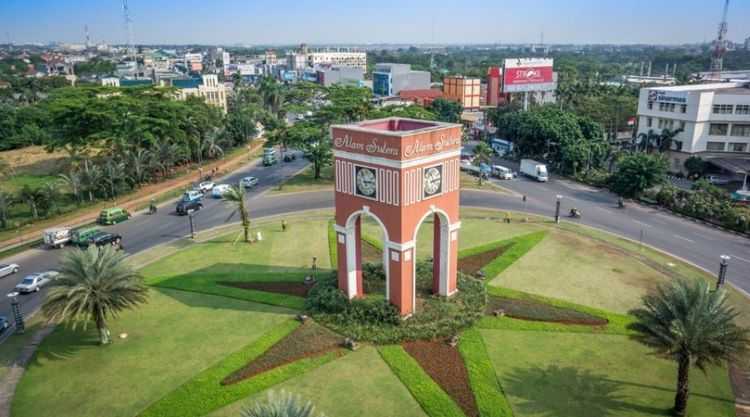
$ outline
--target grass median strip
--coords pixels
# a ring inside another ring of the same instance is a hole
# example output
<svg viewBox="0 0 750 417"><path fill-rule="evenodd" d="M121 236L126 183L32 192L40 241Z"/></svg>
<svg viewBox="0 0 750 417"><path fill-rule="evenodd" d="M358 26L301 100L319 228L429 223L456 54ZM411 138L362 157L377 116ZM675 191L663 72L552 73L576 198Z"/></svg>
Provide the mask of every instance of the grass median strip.
<svg viewBox="0 0 750 417"><path fill-rule="evenodd" d="M431 417L466 417L461 409L420 366L401 346L394 345L379 347L380 354L396 375L407 388L426 413Z"/></svg>
<svg viewBox="0 0 750 417"><path fill-rule="evenodd" d="M475 397L480 417L513 417L513 411L501 388L481 335L477 329L469 329L462 334L458 347L464 361L469 377L469 382Z"/></svg>
<svg viewBox="0 0 750 417"><path fill-rule="evenodd" d="M225 377L261 355L293 331L301 324L296 321L290 320L281 324L244 349L229 356L217 364L201 373L185 384L151 405L138 416L143 417L198 417L203 416L226 405L262 391L282 382L325 364L336 358L337 354L331 353L316 357L305 359L276 368L247 380L228 386L219 384Z"/></svg>
<svg viewBox="0 0 750 417"><path fill-rule="evenodd" d="M498 248L507 247L502 254L482 268L488 279L492 279L498 276L507 268L522 257L544 239L546 232L541 231L524 235L503 241L494 242L460 251L459 258L464 258Z"/></svg>

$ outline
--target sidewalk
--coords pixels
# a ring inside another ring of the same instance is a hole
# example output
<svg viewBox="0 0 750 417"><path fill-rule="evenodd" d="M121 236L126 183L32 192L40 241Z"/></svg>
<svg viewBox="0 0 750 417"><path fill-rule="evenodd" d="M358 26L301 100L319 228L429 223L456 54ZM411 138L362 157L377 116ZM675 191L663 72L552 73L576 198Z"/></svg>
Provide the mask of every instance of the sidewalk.
<svg viewBox="0 0 750 417"><path fill-rule="evenodd" d="M220 176L228 173L248 162L248 154L250 156L265 144L265 139L257 139L246 147L246 151L240 152L230 159L218 160L192 170L178 177L161 182L147 185L120 200L116 200L117 206L124 208L133 213L146 205L150 200L166 194L176 189L187 187L196 181L199 169L206 174L217 168L216 176ZM54 223L44 223L30 226L23 234L0 242L0 251L14 248L40 239L40 231L58 225L66 225L70 227L76 227L94 222L98 216L101 208L93 208L77 215L63 216L56 219L51 219Z"/></svg>

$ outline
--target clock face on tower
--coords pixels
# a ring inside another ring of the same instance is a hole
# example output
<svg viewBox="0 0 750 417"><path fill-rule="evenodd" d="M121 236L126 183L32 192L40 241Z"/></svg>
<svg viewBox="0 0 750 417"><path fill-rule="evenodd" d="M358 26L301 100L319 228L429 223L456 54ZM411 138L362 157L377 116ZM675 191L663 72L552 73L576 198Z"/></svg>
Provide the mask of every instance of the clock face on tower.
<svg viewBox="0 0 750 417"><path fill-rule="evenodd" d="M377 177L375 169L366 167L356 166L355 168L356 194L369 198L377 199Z"/></svg>
<svg viewBox="0 0 750 417"><path fill-rule="evenodd" d="M424 169L423 186L423 192L424 198L428 198L440 194L442 190L442 165L438 165Z"/></svg>

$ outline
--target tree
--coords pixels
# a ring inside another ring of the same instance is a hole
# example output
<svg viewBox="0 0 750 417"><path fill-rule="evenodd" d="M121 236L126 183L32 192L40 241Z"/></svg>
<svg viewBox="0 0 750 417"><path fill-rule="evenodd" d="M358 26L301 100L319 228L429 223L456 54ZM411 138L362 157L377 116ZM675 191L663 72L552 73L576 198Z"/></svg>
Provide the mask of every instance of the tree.
<svg viewBox="0 0 750 417"><path fill-rule="evenodd" d="M101 345L111 343L110 333L107 327L107 321L118 316L121 311L132 309L146 301L148 290L141 277L126 261L126 255L112 246L97 247L92 245L86 250L76 249L63 254L59 268L60 275L50 285L49 291L41 309L50 322L66 321L74 328L81 324L85 330L89 322L93 321L97 327Z"/></svg>
<svg viewBox="0 0 750 417"><path fill-rule="evenodd" d="M42 205L45 204L45 196L40 188L34 188L28 185L24 185L19 192L19 199L26 203L29 207L33 219L39 219L39 212Z"/></svg>
<svg viewBox="0 0 750 417"><path fill-rule="evenodd" d="M439 98L434 100L430 106L430 110L435 113L440 121L455 123L459 123L461 114L463 112L463 108L461 104L457 102L444 99L445 98Z"/></svg>
<svg viewBox="0 0 750 417"><path fill-rule="evenodd" d="M3 229L7 228L7 221L9 216L9 212L11 207L15 200L13 196L9 193L0 190L0 225Z"/></svg>
<svg viewBox="0 0 750 417"><path fill-rule="evenodd" d="M151 169L153 165L153 160L152 155L149 151L142 149L128 152L125 157L129 170L129 178L133 186L135 187L148 181L151 176Z"/></svg>
<svg viewBox="0 0 750 417"><path fill-rule="evenodd" d="M239 214L244 234L244 241L249 244L250 240L250 217L246 206L245 197L245 188L239 185L233 185L222 195L225 201L235 206L235 208L227 219L228 222L235 214Z"/></svg>
<svg viewBox="0 0 750 417"><path fill-rule="evenodd" d="M641 343L654 349L657 354L677 362L678 367L676 392L673 411L676 416L685 416L689 393L689 370L692 365L705 372L709 365L721 366L726 361L738 359L740 355L746 351L748 342L748 330L735 325L735 319L739 314L727 302L727 293L723 290L711 291L706 281L700 279L693 281L679 280L668 285L660 287L655 294L646 295L643 299L643 306L630 312L636 319L629 327L636 332L634 338Z"/></svg>
<svg viewBox="0 0 750 417"><path fill-rule="evenodd" d="M649 153L651 152L651 150L657 147L660 140L660 136L651 129L647 132L639 133L636 139L636 148L644 152Z"/></svg>
<svg viewBox="0 0 750 417"><path fill-rule="evenodd" d="M53 183L45 183L40 189L40 191L43 196L41 204L41 208L44 212L46 216L50 211L55 214L59 214L59 204L62 197L62 194L57 184Z"/></svg>
<svg viewBox="0 0 750 417"><path fill-rule="evenodd" d="M691 156L685 160L684 165L685 168L688 172L688 177L695 177L702 176L706 170L707 166L706 162L699 157L695 156Z"/></svg>
<svg viewBox="0 0 750 417"><path fill-rule="evenodd" d="M108 158L106 162L103 165L102 170L102 180L106 183L110 198L114 199L116 197L118 185L126 177L125 170L125 164L112 158Z"/></svg>
<svg viewBox="0 0 750 417"><path fill-rule="evenodd" d="M673 130L666 128L661 131L659 136L658 143L658 150L662 153L666 152L670 150L673 142L680 142L675 140L675 136L676 137L685 130L680 128Z"/></svg>
<svg viewBox="0 0 750 417"><path fill-rule="evenodd" d="M303 148L308 156L308 159L313 163L314 179L320 179L322 168L331 164L332 153L331 142L329 138L325 137L317 137L319 138L312 139L306 142L303 146Z"/></svg>
<svg viewBox="0 0 750 417"><path fill-rule="evenodd" d="M224 150L220 143L221 139L220 134L222 133L217 130L208 135L207 139L203 142L202 147L202 152L210 159L215 159L224 155Z"/></svg>
<svg viewBox="0 0 750 417"><path fill-rule="evenodd" d="M624 156L612 178L612 190L620 195L632 197L638 197L643 191L663 182L667 170L668 164L667 160L660 155L654 155L639 153Z"/></svg>
<svg viewBox="0 0 750 417"><path fill-rule="evenodd" d="M93 163L91 160L85 159L83 165L83 169L80 170L80 176L82 188L88 195L89 201L93 203L95 193L101 188L101 181L103 176L101 168Z"/></svg>
<svg viewBox="0 0 750 417"><path fill-rule="evenodd" d="M301 397L282 391L278 395L271 391L269 392L267 402L256 402L252 407L244 409L241 413L241 417L324 417L317 413L311 402L302 400Z"/></svg>
<svg viewBox="0 0 750 417"><path fill-rule="evenodd" d="M491 148L486 142L481 142L477 144L473 151L474 155L473 164L478 167L482 164L486 164L490 162L492 157L493 152ZM478 178L480 186L483 184L484 177L484 173L480 172Z"/></svg>
<svg viewBox="0 0 750 417"><path fill-rule="evenodd" d="M71 192L76 200L76 204L80 204L81 200L81 194L82 188L81 175L77 172L72 170L67 174L59 174L60 182L66 185L70 188Z"/></svg>

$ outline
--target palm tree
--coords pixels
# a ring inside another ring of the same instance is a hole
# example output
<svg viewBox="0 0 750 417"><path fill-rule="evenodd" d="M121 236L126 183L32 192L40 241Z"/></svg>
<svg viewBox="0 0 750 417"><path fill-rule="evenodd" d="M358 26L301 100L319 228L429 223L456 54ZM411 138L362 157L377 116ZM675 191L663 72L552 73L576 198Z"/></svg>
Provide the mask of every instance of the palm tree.
<svg viewBox="0 0 750 417"><path fill-rule="evenodd" d="M102 176L102 169L86 158L83 162L83 169L80 171L82 188L87 193L90 202L94 202L94 193L99 189Z"/></svg>
<svg viewBox="0 0 750 417"><path fill-rule="evenodd" d="M97 327L101 345L112 343L106 322L111 318L116 318L121 311L133 308L145 302L147 297L147 288L141 277L125 260L125 254L116 250L113 246L96 247L91 245L87 250L76 249L65 253L61 259L58 278L52 282L42 308L43 313L50 322L65 321L70 323L74 329L80 324L85 330L88 324L93 321Z"/></svg>
<svg viewBox="0 0 750 417"><path fill-rule="evenodd" d="M324 417L323 415L316 412L314 407L311 402L305 401L300 397L284 391L277 395L272 391L269 393L267 402L257 402L251 407L241 411L241 417Z"/></svg>
<svg viewBox="0 0 750 417"><path fill-rule="evenodd" d="M135 187L148 181L150 177L151 169L153 165L153 161L151 153L149 151L142 149L128 152L126 158L130 173L129 177L133 187Z"/></svg>
<svg viewBox="0 0 750 417"><path fill-rule="evenodd" d="M636 137L637 141L636 144L643 152L649 153L651 149L657 145L660 137L652 129L647 132L641 133Z"/></svg>
<svg viewBox="0 0 750 417"><path fill-rule="evenodd" d="M223 195L224 200L234 205L236 209L228 216L227 221L231 219L235 214L239 214L244 232L244 241L249 244L250 240L250 236L249 232L250 224L250 217L245 202L244 194L245 192L244 187L237 185L232 185Z"/></svg>
<svg viewBox="0 0 750 417"><path fill-rule="evenodd" d="M188 159L187 153L183 147L177 144L166 141L162 141L157 146L155 150L155 162L161 172L162 177L166 178L170 169L174 166Z"/></svg>
<svg viewBox="0 0 750 417"><path fill-rule="evenodd" d="M81 201L81 194L82 186L81 175L73 170L72 170L67 174L59 174L60 181L66 185L70 187L71 192L75 198L78 205Z"/></svg>
<svg viewBox="0 0 750 417"><path fill-rule="evenodd" d="M40 191L43 195L43 208L45 209L45 213L49 208L53 213L58 214L59 212L59 204L62 194L57 184L53 183L47 183L41 187Z"/></svg>
<svg viewBox="0 0 750 417"><path fill-rule="evenodd" d="M673 411L676 416L685 416L689 391L689 370L692 365L705 372L708 365L722 365L725 361L737 359L741 353L746 352L749 331L736 325L735 320L738 314L733 307L727 305L727 296L724 290L711 291L707 282L702 280L691 281L679 280L667 286L660 287L656 293L643 297L643 306L630 312L637 320L629 327L636 332L634 338L641 343L656 350L657 354L676 361L678 365L677 388Z"/></svg>
<svg viewBox="0 0 750 417"><path fill-rule="evenodd" d="M474 165L479 166L484 163L485 164L490 162L492 157L492 150L488 144L484 142L480 142L474 149L474 159L473 161ZM483 183L483 176L481 171L479 177L479 181L480 187Z"/></svg>
<svg viewBox="0 0 750 417"><path fill-rule="evenodd" d="M659 152L665 152L671 149L673 142L676 142L674 138L685 130L680 128L673 130L666 128L661 131L658 137L658 148Z"/></svg>
<svg viewBox="0 0 750 417"><path fill-rule="evenodd" d="M4 191L0 191L0 225L3 229L7 228L7 222L11 205L15 202L13 195Z"/></svg>
<svg viewBox="0 0 750 417"><path fill-rule="evenodd" d="M117 185L126 177L125 170L125 164L110 158L103 164L102 177L107 186L111 198L114 199L117 193Z"/></svg>
<svg viewBox="0 0 750 417"><path fill-rule="evenodd" d="M33 188L28 185L24 185L19 193L19 198L29 206L33 219L37 219L39 216L39 211L40 207L44 204L46 200L44 195L39 188Z"/></svg>
<svg viewBox="0 0 750 417"><path fill-rule="evenodd" d="M207 158L211 159L215 159L219 157L223 157L224 153L223 147L220 144L220 132L215 131L210 134L202 144L202 148L201 152L205 154Z"/></svg>

